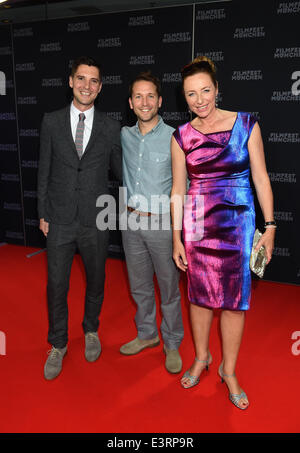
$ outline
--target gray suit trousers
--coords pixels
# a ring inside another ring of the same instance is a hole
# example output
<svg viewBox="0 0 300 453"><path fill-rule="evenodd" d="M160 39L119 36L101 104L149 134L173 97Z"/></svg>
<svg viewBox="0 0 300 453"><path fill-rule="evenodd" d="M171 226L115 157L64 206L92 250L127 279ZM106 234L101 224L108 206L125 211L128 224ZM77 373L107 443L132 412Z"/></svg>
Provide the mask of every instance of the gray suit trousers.
<svg viewBox="0 0 300 453"><path fill-rule="evenodd" d="M83 327L84 333L91 332L97 332L99 325L99 318L104 296L105 268L105 263L107 254L109 231L100 231L95 227L84 226L80 224L79 220L75 219L72 223L65 225L61 225L50 223L47 242L48 281L47 288L48 310L49 323L48 340L55 348L63 348L68 343L68 306L67 299L72 262L77 249L81 256L86 276L86 290L84 312Z"/></svg>
<svg viewBox="0 0 300 453"><path fill-rule="evenodd" d="M156 275L160 291L161 301L162 322L160 327L163 340L167 348L172 349L178 349L183 338L183 327L181 309L181 296L179 288L179 273L172 259L172 230L151 230L150 227L146 229L139 229L135 231L128 229L122 232L123 246L125 253L131 293L137 305L137 312L135 317L135 321L139 339L151 339L158 335L156 319L156 309L154 285L154 272ZM129 215L138 217L144 227L150 226L150 217L137 216L134 212ZM160 224L162 216L155 216Z"/></svg>

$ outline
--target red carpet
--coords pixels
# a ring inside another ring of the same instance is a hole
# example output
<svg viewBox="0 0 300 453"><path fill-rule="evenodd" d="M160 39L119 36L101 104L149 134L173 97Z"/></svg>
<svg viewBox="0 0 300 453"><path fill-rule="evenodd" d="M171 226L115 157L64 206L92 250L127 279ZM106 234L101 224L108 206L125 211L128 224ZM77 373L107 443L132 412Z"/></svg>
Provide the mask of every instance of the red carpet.
<svg viewBox="0 0 300 453"><path fill-rule="evenodd" d="M148 433L273 433L277 432L288 433L300 431L300 395L299 391L300 373L300 347L292 337L293 332L300 331L300 287L268 282L254 282L252 308L247 314L246 327L237 370L241 385L247 392L251 405L247 411L238 410L229 402L226 385L219 382L217 371L220 360L220 342L217 313L212 328L210 349L214 359L209 373L203 373L200 384L187 391L179 385L179 375L170 375L165 371L162 344L157 348L146 350L134 357L124 357L119 352L120 345L136 336L134 321L135 307L129 295L125 263L120 260L107 260L106 294L101 317L100 334L103 351L99 360L94 363L86 362L84 356L84 339L81 326L83 312L84 276L80 259L77 255L73 264L69 297L69 346L62 373L56 380L49 382L43 378L43 366L50 348L47 341L46 278L46 255L43 253L27 258L35 249L4 244L0 249L0 268L1 282L0 315L1 346L0 367L1 401L0 432L5 433L65 433ZM181 348L184 372L192 364L194 354L188 320L185 281L181 281L185 335Z"/></svg>

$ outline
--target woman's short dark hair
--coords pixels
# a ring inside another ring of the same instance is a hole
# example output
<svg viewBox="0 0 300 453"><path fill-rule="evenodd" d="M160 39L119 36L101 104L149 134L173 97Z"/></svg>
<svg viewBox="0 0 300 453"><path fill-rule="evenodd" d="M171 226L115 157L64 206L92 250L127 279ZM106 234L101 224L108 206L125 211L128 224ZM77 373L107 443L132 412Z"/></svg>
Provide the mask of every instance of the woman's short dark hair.
<svg viewBox="0 0 300 453"><path fill-rule="evenodd" d="M79 66L82 65L93 66L97 68L99 72L99 78L101 82L102 77L101 73L101 69L100 65L94 58L86 56L81 56L74 60L72 66L71 71L71 75L73 78Z"/></svg>
<svg viewBox="0 0 300 453"><path fill-rule="evenodd" d="M133 86L136 82L141 81L146 81L151 82L155 85L159 98L161 95L161 84L159 79L149 71L146 71L139 73L131 82L129 86L129 97L131 98L132 96Z"/></svg>

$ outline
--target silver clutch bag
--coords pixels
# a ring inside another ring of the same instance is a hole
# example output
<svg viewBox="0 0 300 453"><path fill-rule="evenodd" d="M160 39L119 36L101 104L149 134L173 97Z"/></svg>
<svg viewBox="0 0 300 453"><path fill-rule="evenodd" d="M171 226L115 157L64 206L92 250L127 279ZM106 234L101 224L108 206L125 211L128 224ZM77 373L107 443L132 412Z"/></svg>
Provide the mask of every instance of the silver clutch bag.
<svg viewBox="0 0 300 453"><path fill-rule="evenodd" d="M257 251L255 251L255 248L262 235L262 234L257 228L255 231L252 248L250 259L250 268L252 272L253 272L261 278L263 277L264 273L267 263L267 259L265 255L265 250L263 246Z"/></svg>

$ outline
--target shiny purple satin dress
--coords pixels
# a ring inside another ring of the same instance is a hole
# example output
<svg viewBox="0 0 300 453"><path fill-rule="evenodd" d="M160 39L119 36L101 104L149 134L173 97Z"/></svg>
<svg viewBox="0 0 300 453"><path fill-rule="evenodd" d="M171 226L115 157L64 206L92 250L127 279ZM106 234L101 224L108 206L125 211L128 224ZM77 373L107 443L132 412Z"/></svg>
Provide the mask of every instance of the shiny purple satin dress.
<svg viewBox="0 0 300 453"><path fill-rule="evenodd" d="M249 263L255 227L255 214L252 191L249 181L250 166L247 143L256 120L250 113L238 112L237 117L232 130L207 134L201 133L188 123L178 127L173 135L185 154L187 171L190 181L187 200L184 207L183 230L183 237L188 263L188 295L191 303L208 308L219 308L233 310L249 310L251 287L251 277Z"/></svg>

